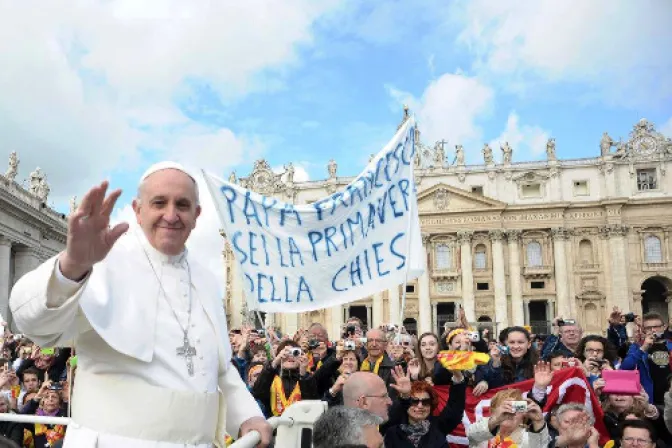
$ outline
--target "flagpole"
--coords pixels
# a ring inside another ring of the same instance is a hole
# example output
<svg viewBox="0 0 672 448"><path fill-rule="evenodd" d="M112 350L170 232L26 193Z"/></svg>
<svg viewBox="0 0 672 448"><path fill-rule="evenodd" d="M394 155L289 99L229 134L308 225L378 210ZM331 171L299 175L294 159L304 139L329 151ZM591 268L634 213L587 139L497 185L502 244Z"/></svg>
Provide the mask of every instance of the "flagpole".
<svg viewBox="0 0 672 448"><path fill-rule="evenodd" d="M402 299L401 302L398 319L398 328L397 333L399 333L403 324L403 318L405 309L407 292L408 275L409 273L411 264L413 219L414 205L417 206L417 192L415 195L415 201L410 201L409 206L409 216L407 232L408 238L406 268L403 285ZM414 170L415 170L414 161L416 147L415 134L413 137L413 152L412 150L413 157L411 162L412 164L410 171L410 182L414 192L415 191ZM413 130L414 134L417 123L415 120L415 114L413 114L413 119L414 123Z"/></svg>

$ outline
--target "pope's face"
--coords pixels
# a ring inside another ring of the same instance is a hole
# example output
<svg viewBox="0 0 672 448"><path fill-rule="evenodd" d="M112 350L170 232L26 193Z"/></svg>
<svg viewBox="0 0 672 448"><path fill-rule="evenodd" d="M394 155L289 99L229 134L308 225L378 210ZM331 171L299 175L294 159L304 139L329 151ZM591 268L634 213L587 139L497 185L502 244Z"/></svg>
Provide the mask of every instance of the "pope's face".
<svg viewBox="0 0 672 448"><path fill-rule="evenodd" d="M186 241L196 224L202 208L198 205L194 181L188 175L181 171L173 169L165 169L154 173L145 179L140 190L140 197L133 202L136 219L152 246L159 251L167 255L178 255L183 251Z"/></svg>

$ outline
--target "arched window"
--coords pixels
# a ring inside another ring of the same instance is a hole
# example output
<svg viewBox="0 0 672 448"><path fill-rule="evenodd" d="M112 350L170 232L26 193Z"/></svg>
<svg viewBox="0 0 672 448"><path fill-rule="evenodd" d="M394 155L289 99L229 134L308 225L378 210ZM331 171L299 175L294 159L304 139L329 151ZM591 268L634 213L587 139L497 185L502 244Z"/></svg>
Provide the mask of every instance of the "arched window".
<svg viewBox="0 0 672 448"><path fill-rule="evenodd" d="M582 265L590 265L594 263L592 244L589 240L583 239L579 244L579 250L580 260L579 260Z"/></svg>
<svg viewBox="0 0 672 448"><path fill-rule="evenodd" d="M485 245L481 244L476 246L475 252L474 265L475 269L486 269L487 265L487 251Z"/></svg>
<svg viewBox="0 0 672 448"><path fill-rule="evenodd" d="M527 261L527 265L531 267L538 267L543 265L542 254L542 248L540 243L536 241L532 241L527 244L526 249Z"/></svg>
<svg viewBox="0 0 672 448"><path fill-rule="evenodd" d="M452 248L447 244L443 243L436 246L436 263L438 269L453 269L453 257Z"/></svg>
<svg viewBox="0 0 672 448"><path fill-rule="evenodd" d="M645 238L645 259L647 263L662 263L662 251L661 242L659 238L655 236L651 235Z"/></svg>

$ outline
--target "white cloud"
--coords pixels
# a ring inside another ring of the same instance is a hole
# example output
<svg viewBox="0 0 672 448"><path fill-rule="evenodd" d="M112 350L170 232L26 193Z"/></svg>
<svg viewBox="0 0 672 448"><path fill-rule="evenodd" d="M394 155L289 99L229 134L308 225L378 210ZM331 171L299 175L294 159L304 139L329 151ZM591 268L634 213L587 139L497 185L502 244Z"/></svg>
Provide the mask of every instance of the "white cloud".
<svg viewBox="0 0 672 448"><path fill-rule="evenodd" d="M293 179L295 183L301 182L305 182L310 180L310 176L306 168L308 164L307 162L292 162L295 171ZM285 173L285 166L276 166L271 169L276 173ZM286 176L283 176L282 181L287 181Z"/></svg>
<svg viewBox="0 0 672 448"><path fill-rule="evenodd" d="M506 141L513 149L513 161L526 160L530 154L533 158L544 153L549 136L548 132L536 126L524 125L520 125L520 119L516 112L512 110L508 117L506 126L501 134L490 142L493 151L501 160L502 154L500 148Z"/></svg>
<svg viewBox="0 0 672 448"><path fill-rule="evenodd" d="M660 132L665 136L669 138L672 138L672 117L670 117L667 121L667 122L661 125L659 129Z"/></svg>
<svg viewBox="0 0 672 448"><path fill-rule="evenodd" d="M416 115L422 132L421 138L424 144L433 145L435 141L444 139L448 141L451 148L456 144L463 144L466 151L474 154L479 151L482 140L482 128L478 123L479 119L489 114L492 109L494 98L493 90L475 78L462 75L448 73L431 82L425 90L419 99L410 94L388 86L388 92L398 105L400 103L407 104Z"/></svg>
<svg viewBox="0 0 672 448"><path fill-rule="evenodd" d="M672 52L668 51L672 40L672 29L669 25L669 19L672 15L672 3L664 1L614 2L610 0L577 1L533 0L513 2L494 2L486 0L456 2L452 12L464 26L458 40L477 56L475 67L482 74L487 74L504 86L525 89L535 81L554 82L574 82L586 85L605 102L629 105L651 105L664 104L672 98Z"/></svg>
<svg viewBox="0 0 672 448"><path fill-rule="evenodd" d="M15 149L21 157L20 177L24 177L38 165L48 174L52 189L52 200L66 202L68 196L81 193L109 173L142 168L139 164L147 153L159 149L162 156L187 155L219 170L263 149L263 145L256 137L234 135L231 130L201 127L180 113L174 102L189 98L194 85L203 84L226 100L262 89L277 88L285 71L299 63L298 48L312 43L313 23L334 7L335 1L315 2L307 0L244 2L229 1L127 0L85 0L76 4L48 3L31 0L19 2L0 0L0 148L8 153Z"/></svg>

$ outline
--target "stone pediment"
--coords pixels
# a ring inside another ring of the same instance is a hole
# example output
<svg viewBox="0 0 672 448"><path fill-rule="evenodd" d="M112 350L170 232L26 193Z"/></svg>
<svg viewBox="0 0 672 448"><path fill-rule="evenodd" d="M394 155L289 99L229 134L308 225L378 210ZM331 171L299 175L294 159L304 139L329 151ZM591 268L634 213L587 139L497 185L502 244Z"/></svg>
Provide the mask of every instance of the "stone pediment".
<svg viewBox="0 0 672 448"><path fill-rule="evenodd" d="M418 194L418 209L420 213L462 212L463 211L502 210L506 208L506 204L479 194L472 193L458 188L443 184L438 184Z"/></svg>

